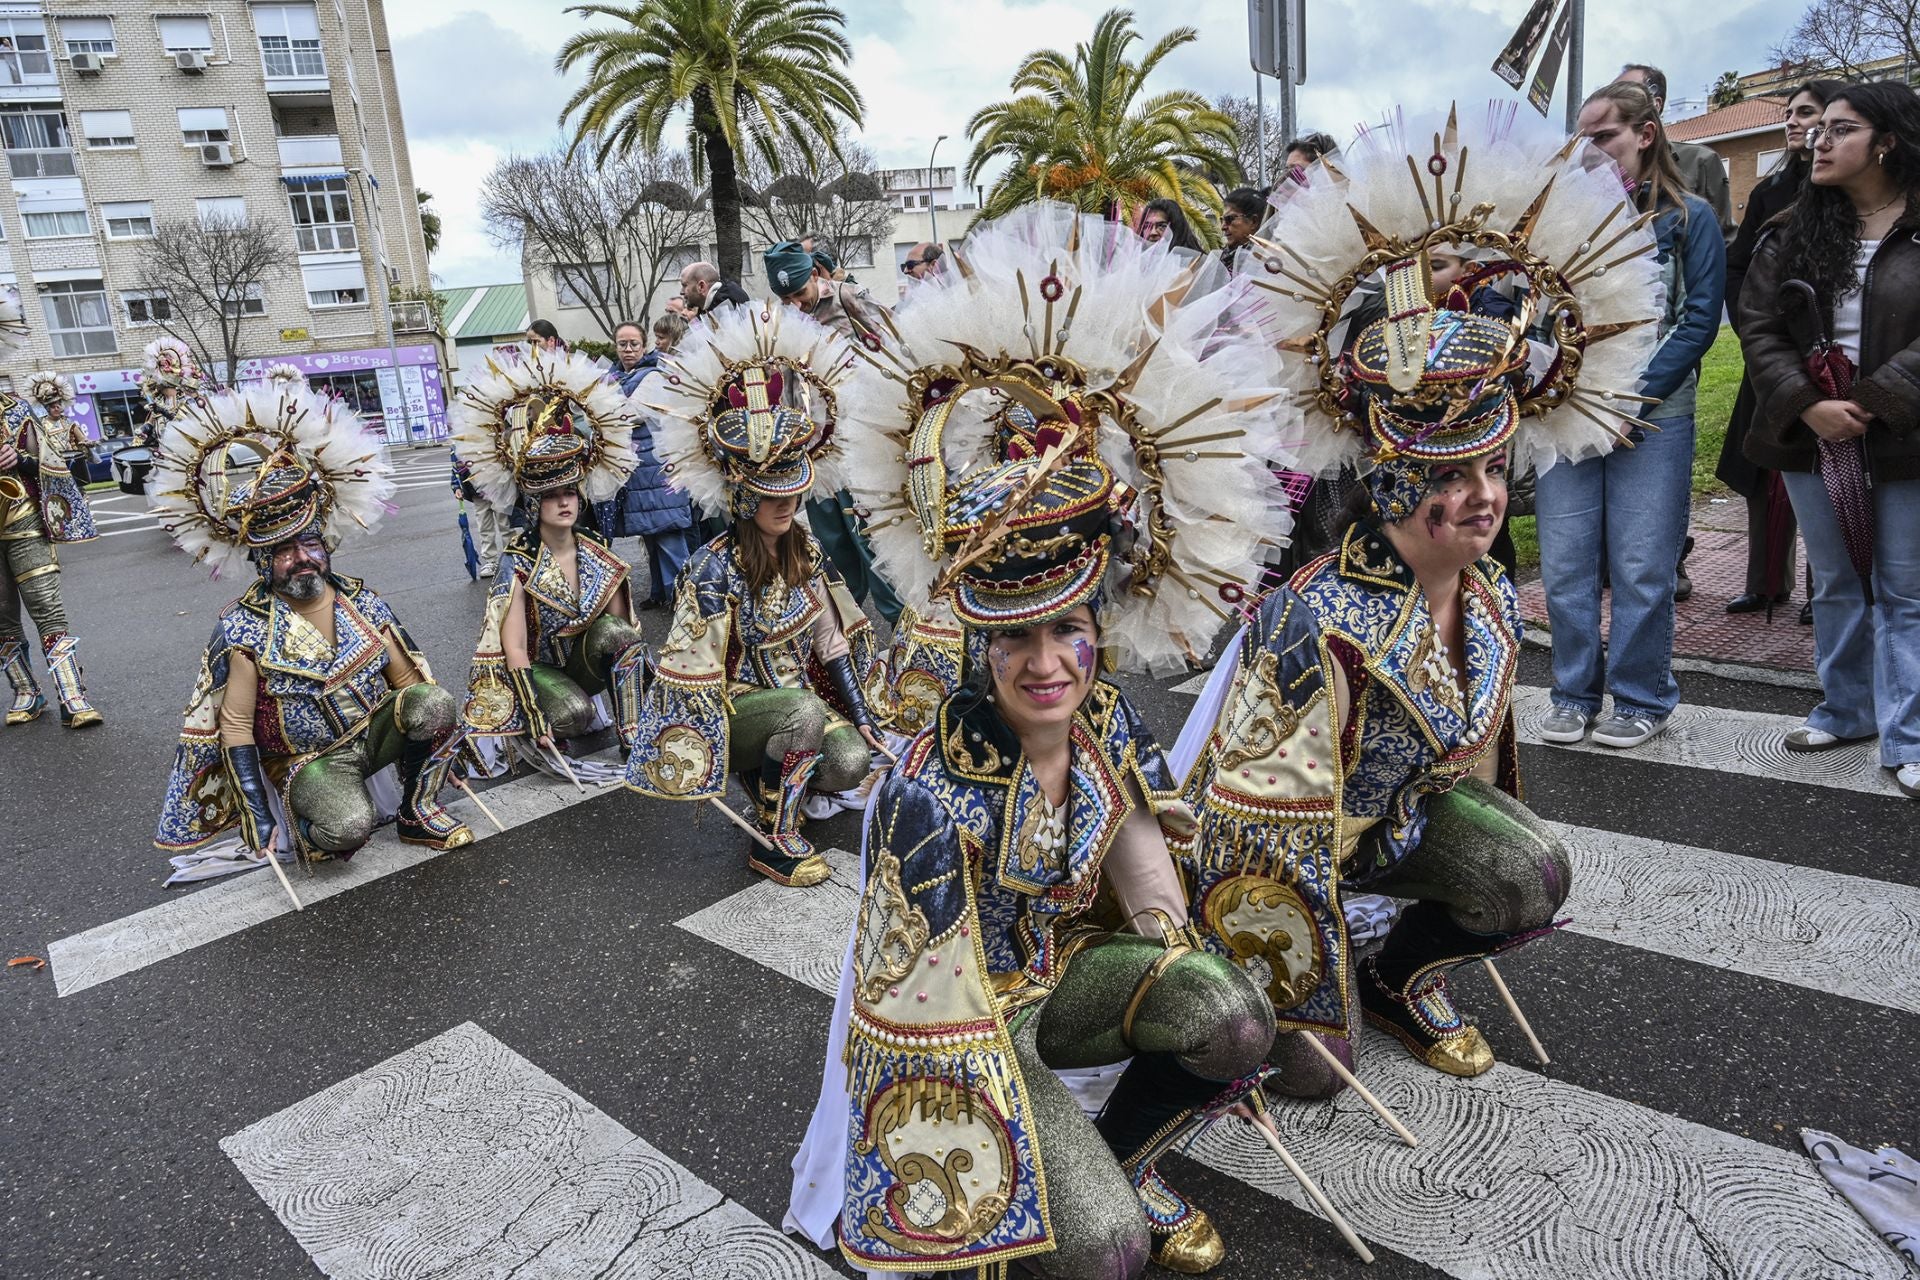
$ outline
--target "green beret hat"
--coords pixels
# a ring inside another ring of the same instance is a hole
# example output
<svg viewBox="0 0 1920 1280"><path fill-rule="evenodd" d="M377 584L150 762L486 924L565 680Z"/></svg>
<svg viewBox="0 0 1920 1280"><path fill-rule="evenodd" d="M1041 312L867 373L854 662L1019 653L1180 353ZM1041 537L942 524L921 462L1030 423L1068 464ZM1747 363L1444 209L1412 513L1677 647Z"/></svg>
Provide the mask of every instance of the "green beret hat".
<svg viewBox="0 0 1920 1280"><path fill-rule="evenodd" d="M764 267L770 286L776 295L783 298L798 292L810 277L815 266L815 258L796 241L788 240L773 246L764 253Z"/></svg>

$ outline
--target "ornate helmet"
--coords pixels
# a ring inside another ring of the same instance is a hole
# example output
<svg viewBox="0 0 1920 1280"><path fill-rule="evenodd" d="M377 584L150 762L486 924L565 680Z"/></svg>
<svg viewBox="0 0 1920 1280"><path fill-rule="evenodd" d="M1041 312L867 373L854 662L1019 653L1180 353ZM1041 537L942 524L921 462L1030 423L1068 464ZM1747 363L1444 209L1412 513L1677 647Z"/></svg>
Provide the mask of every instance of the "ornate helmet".
<svg viewBox="0 0 1920 1280"><path fill-rule="evenodd" d="M65 416L74 404L75 392L71 381L63 375L53 371L37 371L29 376L27 389L29 398L38 405L51 417L57 418Z"/></svg>
<svg viewBox="0 0 1920 1280"><path fill-rule="evenodd" d="M178 338L164 336L153 341L144 349L143 368L140 385L143 397L152 403L161 391L187 389L199 390L205 380L190 347Z"/></svg>
<svg viewBox="0 0 1920 1280"><path fill-rule="evenodd" d="M1516 470L1599 456L1617 446L1638 423L1632 389L1653 348L1661 295L1650 216L1635 213L1612 162L1580 140L1521 136L1511 104L1494 104L1472 138L1464 136L1455 110L1429 136L1396 119L1363 135L1338 164L1328 159L1310 171L1305 186L1285 190L1278 211L1252 242L1254 284L1269 296L1280 382L1303 394L1307 432L1299 450L1304 470L1320 474L1362 464L1380 516L1397 521L1418 505L1432 464L1476 458L1512 443ZM1445 299L1433 300L1429 253L1463 255L1472 267ZM1358 302L1376 277L1383 277L1384 315L1342 346Z"/></svg>
<svg viewBox="0 0 1920 1280"><path fill-rule="evenodd" d="M857 359L847 340L781 303L761 303L724 309L695 331L677 354L663 358L659 372L643 381L633 394L644 411L658 415L655 439L667 475L709 514L749 518L763 497L800 496L818 483L840 488L837 391Z"/></svg>
<svg viewBox="0 0 1920 1280"><path fill-rule="evenodd" d="M471 468L471 479L484 500L502 510L556 489L574 487L588 503L613 499L638 462L630 443L636 419L628 399L605 377L606 365L577 352L536 349L520 362L502 365L489 359L487 376L467 386L456 404L453 442L456 455Z"/></svg>
<svg viewBox="0 0 1920 1280"><path fill-rule="evenodd" d="M987 224L950 252L957 271L921 284L892 316L893 342L861 355L866 367L845 396L853 491L874 513L869 529L880 569L915 605L951 590L957 617L972 628L999 629L1043 623L1090 602L1101 615L1104 640L1124 663L1163 674L1203 657L1215 635L1255 593L1261 565L1289 529L1284 489L1265 463L1287 460L1288 399L1270 383L1270 363L1252 321L1260 302L1243 284L1199 279L1217 266L1156 250L1124 227L1041 204Z"/></svg>
<svg viewBox="0 0 1920 1280"><path fill-rule="evenodd" d="M320 398L304 387L261 384L239 391L221 392L191 404L164 429L149 484L152 510L181 549L213 566L214 576L245 563L249 557L318 529L333 547L345 521L370 531L385 512L394 489L390 464L379 443L367 435L359 416L342 402Z"/></svg>

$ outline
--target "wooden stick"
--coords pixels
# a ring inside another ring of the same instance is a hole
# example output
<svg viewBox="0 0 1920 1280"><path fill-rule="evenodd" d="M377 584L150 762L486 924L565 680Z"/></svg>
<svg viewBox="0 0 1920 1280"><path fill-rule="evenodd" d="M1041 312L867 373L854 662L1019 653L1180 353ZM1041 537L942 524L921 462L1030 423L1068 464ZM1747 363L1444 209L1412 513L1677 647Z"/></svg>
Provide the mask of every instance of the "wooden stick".
<svg viewBox="0 0 1920 1280"><path fill-rule="evenodd" d="M562 752L555 746L549 749L542 747L543 753L550 751L550 758L557 762L566 777L580 792L585 793L585 787L574 773Z"/></svg>
<svg viewBox="0 0 1920 1280"><path fill-rule="evenodd" d="M1343 1216L1337 1211L1317 1184L1282 1145L1264 1109L1264 1104L1255 1101L1254 1106L1256 1118L1253 1124L1267 1144L1320 1210L1337 1229L1357 1256L1364 1262L1369 1264L1375 1261L1374 1256Z"/></svg>
<svg viewBox="0 0 1920 1280"><path fill-rule="evenodd" d="M265 857L272 867L283 888L293 903L294 909L298 912L304 910L303 905L294 890L290 881L273 850L269 849L265 853Z"/></svg>
<svg viewBox="0 0 1920 1280"><path fill-rule="evenodd" d="M1511 1016L1521 1029L1541 1066L1551 1065L1551 1059L1515 1000L1493 962L1491 958L1483 958L1483 964L1493 984Z"/></svg>
<svg viewBox="0 0 1920 1280"><path fill-rule="evenodd" d="M752 837L761 847L771 852L774 851L774 847L765 835L745 820L719 798L710 797L708 802L729 820Z"/></svg>
<svg viewBox="0 0 1920 1280"><path fill-rule="evenodd" d="M1304 1031L1300 1033L1341 1080L1360 1097L1393 1132L1409 1147L1418 1147L1418 1137L1408 1128L1366 1088L1338 1057L1311 1032Z"/></svg>
<svg viewBox="0 0 1920 1280"><path fill-rule="evenodd" d="M465 780L452 773L448 773L448 779L472 801L499 832L504 833L508 830L504 825Z"/></svg>

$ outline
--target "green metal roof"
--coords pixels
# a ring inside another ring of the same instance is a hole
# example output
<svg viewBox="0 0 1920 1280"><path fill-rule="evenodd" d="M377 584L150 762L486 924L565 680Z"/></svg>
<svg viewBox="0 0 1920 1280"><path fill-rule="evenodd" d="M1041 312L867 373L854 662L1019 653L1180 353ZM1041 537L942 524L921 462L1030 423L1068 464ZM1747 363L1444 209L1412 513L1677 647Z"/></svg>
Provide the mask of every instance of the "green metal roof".
<svg viewBox="0 0 1920 1280"><path fill-rule="evenodd" d="M449 336L456 341L499 337L523 332L529 319L524 282L509 283L440 290L446 301L444 312L450 325L474 297L479 294L470 313Z"/></svg>

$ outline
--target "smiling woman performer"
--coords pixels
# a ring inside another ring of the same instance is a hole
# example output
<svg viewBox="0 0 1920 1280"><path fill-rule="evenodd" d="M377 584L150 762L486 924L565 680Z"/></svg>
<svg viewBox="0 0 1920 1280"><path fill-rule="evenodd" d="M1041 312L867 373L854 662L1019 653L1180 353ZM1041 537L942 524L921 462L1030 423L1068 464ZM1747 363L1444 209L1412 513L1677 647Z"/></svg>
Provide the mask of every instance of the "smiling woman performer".
<svg viewBox="0 0 1920 1280"><path fill-rule="evenodd" d="M1354 518L1334 551L1304 566L1267 600L1214 675L1175 752L1176 768L1197 756L1186 793L1202 817L1197 837L1179 850L1210 945L1259 970L1284 1030L1323 1034L1350 1063L1358 1007L1431 1068L1466 1077L1492 1067L1491 1049L1449 999L1446 968L1497 952L1549 927L1570 886L1567 858L1550 832L1519 801L1512 696L1520 626L1514 585L1487 553L1506 511L1506 477L1515 457L1538 466L1605 451L1629 425L1613 387L1630 385L1651 341L1653 235L1634 225L1610 168L1596 173L1550 140L1536 150L1502 135L1473 141L1479 188L1464 183L1458 134L1450 121L1416 183L1390 130L1356 148L1350 185L1316 179L1282 211L1276 242L1255 247L1268 273L1284 277L1301 261L1351 263L1332 288L1307 280L1277 308L1288 380L1309 390L1313 469L1369 462ZM1528 283L1521 315L1512 321L1433 307L1427 251L1454 241L1492 251ZM1356 975L1341 895L1356 886L1414 901ZM1347 359L1326 362L1349 290L1377 270L1385 270L1386 316L1363 330ZM1314 1048L1288 1035L1275 1044L1280 1089L1314 1096L1340 1087ZM1360 229L1358 258L1329 242L1332 216ZM1543 343L1523 340L1533 306L1555 321ZM1609 222L1620 235L1611 246L1594 228ZM1428 216L1437 207L1458 211L1450 223ZM1581 262L1609 264L1598 277L1584 273Z"/></svg>
<svg viewBox="0 0 1920 1280"><path fill-rule="evenodd" d="M655 440L669 478L709 514L726 513L733 525L689 560L678 581L673 626L658 655L626 776L628 787L659 799L703 800L723 795L728 767L743 774L771 849L752 845L748 864L782 885L805 887L825 881L830 870L801 832L801 803L809 786L834 793L856 787L871 771L873 751L884 747L864 689L877 664L872 628L809 530L795 519L802 499L816 483L838 488L835 388L855 358L845 340L790 308L755 304L720 312L688 354L670 356L638 392L659 417Z"/></svg>
<svg viewBox="0 0 1920 1280"><path fill-rule="evenodd" d="M463 714L469 732L491 765L495 743L513 743L520 758L553 773L547 753L613 720L623 744L630 743L637 717L643 652L633 621L628 565L614 554L597 528L576 526L590 505L616 494L637 460L626 444L634 422L626 401L595 362L575 352L535 349L523 362L492 371L461 395L454 448L484 500L504 511L520 505L530 526L510 539L489 596ZM598 781L618 780L618 768L580 761L565 768ZM595 702L603 694L613 701L608 715Z"/></svg>
<svg viewBox="0 0 1920 1280"><path fill-rule="evenodd" d="M1254 457L1284 457L1274 396L1256 389L1263 351L1210 321L1247 298L1234 284L1183 314L1173 304L1192 272L1123 229L1046 205L1001 219L953 250L957 270L921 284L894 317L898 345L885 348L845 397L856 494L871 510L879 566L916 603L947 593L966 633L963 681L881 784L866 814L864 895L842 982L819 1105L797 1168L791 1223L867 1270L1000 1274L1014 1258L1042 1276L1101 1280L1138 1275L1149 1259L1187 1273L1211 1268L1225 1252L1212 1223L1158 1177L1157 1159L1244 1096L1271 1040L1271 1011L1258 989L1231 965L1196 947L1164 828L1191 825L1158 746L1122 692L1100 674L1117 662L1164 671L1207 645L1258 573L1263 528L1284 527L1284 495ZM1088 1119L1054 1070L1128 1062L1098 1119Z"/></svg>

